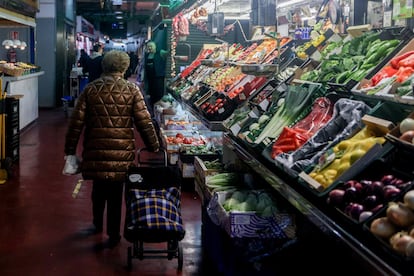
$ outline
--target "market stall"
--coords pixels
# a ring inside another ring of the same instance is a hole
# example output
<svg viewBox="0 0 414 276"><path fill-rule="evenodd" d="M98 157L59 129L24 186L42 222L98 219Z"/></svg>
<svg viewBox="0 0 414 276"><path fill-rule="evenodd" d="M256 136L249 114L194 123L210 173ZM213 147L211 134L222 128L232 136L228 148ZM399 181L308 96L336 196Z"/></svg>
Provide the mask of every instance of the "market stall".
<svg viewBox="0 0 414 276"><path fill-rule="evenodd" d="M293 48L284 37L270 38L242 47L236 44L230 45L228 53L226 46L202 50L194 61L170 84L169 91L179 103L212 130L221 129L224 133L224 159L240 160L258 174L280 195L328 236L337 238L362 257L362 263L368 259L372 270L386 275L407 273L412 263L406 252L401 249L395 253L394 245L370 230L372 221L379 216L385 217L388 204L392 202L402 202L406 192L412 189L413 174L407 159L413 145L405 145L410 137L399 130L399 124L412 116L414 110L412 88L408 83L413 72L408 69L386 68L398 63L401 67L410 68L409 57L411 57L413 32L403 27L372 29L365 26L354 26L347 35L341 35L331 30L323 30L302 47ZM353 198L348 190L339 207L332 204L347 189L341 186L364 180L383 181L381 185L394 189L376 195L378 201L368 203L374 198L372 194L357 195ZM217 195L205 183L209 176L198 177L196 187L205 204L210 204ZM372 176L390 165L386 162L393 162L397 164L379 176ZM406 225L394 227L393 235L408 230ZM268 50L260 51L276 40L280 47L270 46ZM225 200L218 199L219 205L226 209ZM394 184L384 184L391 176ZM379 88L373 85L373 80L380 84ZM228 58L221 59L221 54ZM401 94L395 92L399 88Z"/></svg>

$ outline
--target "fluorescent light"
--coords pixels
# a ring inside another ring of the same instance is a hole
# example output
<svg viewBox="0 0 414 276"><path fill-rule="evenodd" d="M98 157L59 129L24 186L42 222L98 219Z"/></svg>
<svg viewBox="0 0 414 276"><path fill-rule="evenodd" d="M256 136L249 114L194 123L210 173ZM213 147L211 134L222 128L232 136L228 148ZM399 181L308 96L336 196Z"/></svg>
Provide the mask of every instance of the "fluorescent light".
<svg viewBox="0 0 414 276"><path fill-rule="evenodd" d="M303 2L305 2L305 0L292 0L278 4L277 8L281 8L289 6Z"/></svg>

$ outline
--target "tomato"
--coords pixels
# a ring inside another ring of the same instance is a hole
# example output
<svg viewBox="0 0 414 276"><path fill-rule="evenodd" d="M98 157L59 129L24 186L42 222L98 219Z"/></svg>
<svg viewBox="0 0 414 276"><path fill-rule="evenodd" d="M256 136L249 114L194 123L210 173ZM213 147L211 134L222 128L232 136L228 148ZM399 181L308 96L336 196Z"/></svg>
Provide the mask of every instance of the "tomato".
<svg viewBox="0 0 414 276"><path fill-rule="evenodd" d="M184 138L184 135L181 133L177 133L176 136L176 138Z"/></svg>
<svg viewBox="0 0 414 276"><path fill-rule="evenodd" d="M183 143L186 144L192 144L193 140L193 139L189 137L185 137L183 140Z"/></svg>

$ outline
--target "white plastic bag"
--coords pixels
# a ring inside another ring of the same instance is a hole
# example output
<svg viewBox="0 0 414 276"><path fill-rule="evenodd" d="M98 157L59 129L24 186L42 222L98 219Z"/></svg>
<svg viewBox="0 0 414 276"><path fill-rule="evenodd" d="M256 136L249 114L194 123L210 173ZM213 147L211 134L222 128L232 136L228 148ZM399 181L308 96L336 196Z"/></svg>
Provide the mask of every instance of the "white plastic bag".
<svg viewBox="0 0 414 276"><path fill-rule="evenodd" d="M80 173L80 169L79 167L80 163L80 159L77 156L73 155L68 155L63 158L66 160L62 173L65 175L74 175Z"/></svg>

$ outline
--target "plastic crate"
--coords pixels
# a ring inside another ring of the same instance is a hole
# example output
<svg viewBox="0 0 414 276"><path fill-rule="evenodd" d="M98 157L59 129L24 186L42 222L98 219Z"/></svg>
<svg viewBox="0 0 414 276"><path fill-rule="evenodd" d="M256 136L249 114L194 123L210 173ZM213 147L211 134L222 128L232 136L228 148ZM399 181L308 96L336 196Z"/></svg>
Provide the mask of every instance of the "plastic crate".
<svg viewBox="0 0 414 276"><path fill-rule="evenodd" d="M371 163L362 171L360 173L343 180L336 188L337 189L345 190L350 186L346 183L351 180L361 183L362 190L357 192L354 198L349 197L349 201L341 204L331 204L335 210L354 226L363 224L366 221L346 214L345 212L347 204L351 202L361 204L363 205L365 211L372 211L374 216L383 209L387 207L388 202L393 201L413 186L414 174L412 170L405 160L409 156L397 148L391 148L390 152L385 152L385 154ZM381 182L385 186L390 184L395 186L400 189L400 192L395 194L391 194L387 197L384 197L384 193L379 190L369 190L368 186L363 187L363 181L382 181L382 176L390 175L402 181L396 184L385 182ZM372 206L367 205L365 200L368 195L375 195L375 201L370 203ZM329 194L325 199L329 199ZM375 208L373 212L371 209Z"/></svg>

